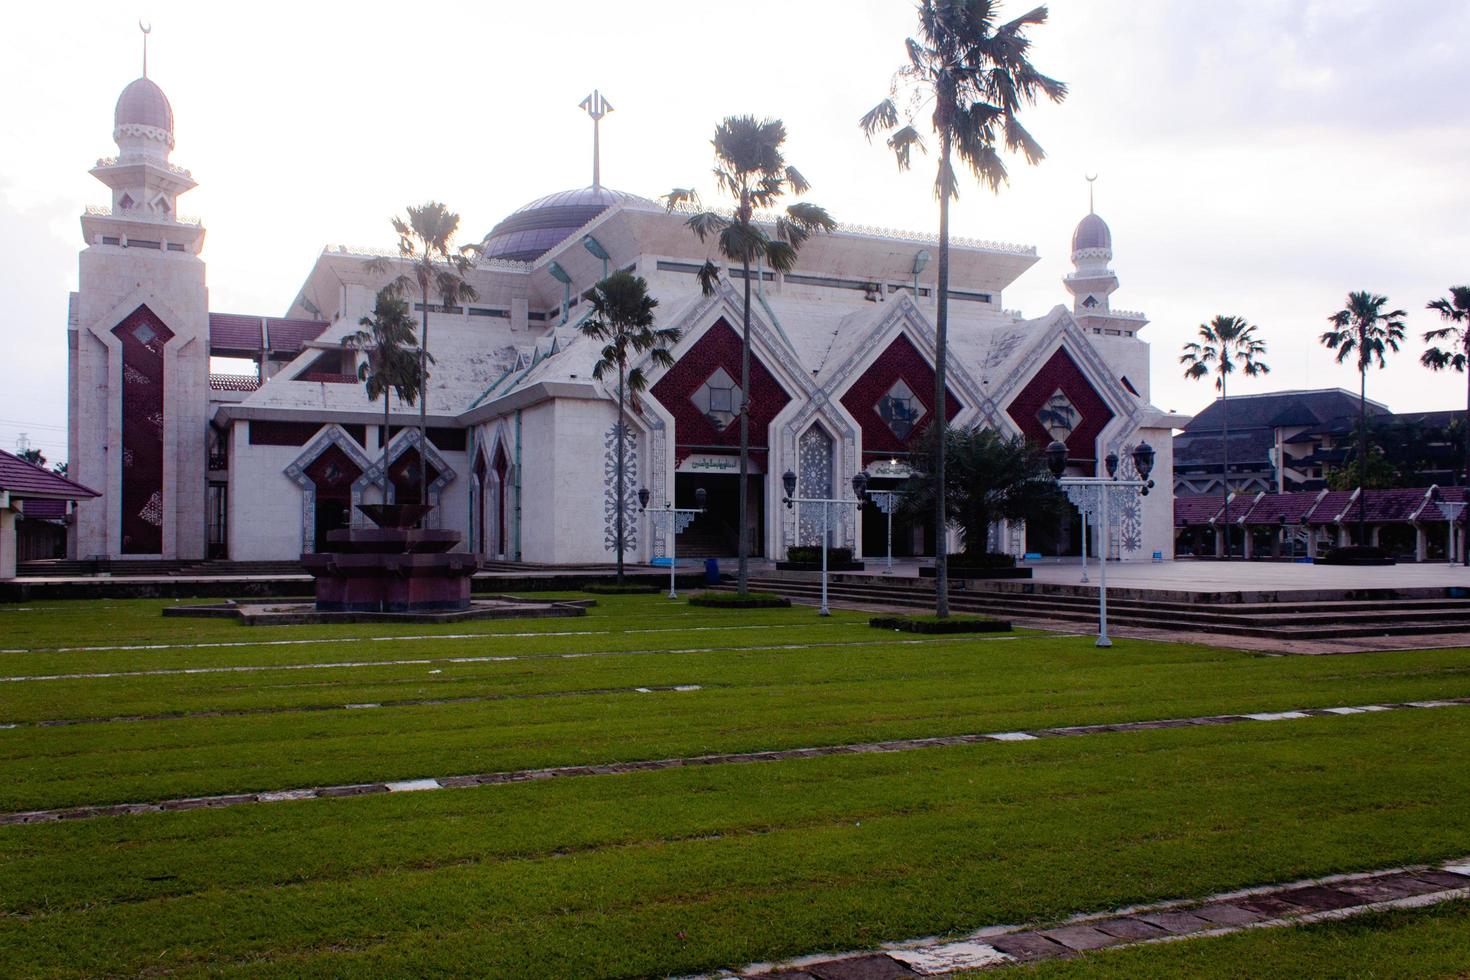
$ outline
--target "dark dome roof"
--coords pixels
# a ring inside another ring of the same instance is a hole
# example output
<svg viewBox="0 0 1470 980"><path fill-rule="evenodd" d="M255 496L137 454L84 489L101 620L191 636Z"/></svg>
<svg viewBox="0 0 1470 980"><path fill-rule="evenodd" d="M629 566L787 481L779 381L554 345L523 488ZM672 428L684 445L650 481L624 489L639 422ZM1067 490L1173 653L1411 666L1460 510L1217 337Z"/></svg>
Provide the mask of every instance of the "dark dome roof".
<svg viewBox="0 0 1470 980"><path fill-rule="evenodd" d="M1074 252L1085 249L1098 248L1111 250L1111 234L1108 225L1098 216L1094 213L1089 213L1078 225L1074 233L1071 247Z"/></svg>
<svg viewBox="0 0 1470 980"><path fill-rule="evenodd" d="M483 241L483 257L513 261L531 262L562 242L584 225L610 207L627 203L651 205L655 202L640 196L610 189L586 187L547 195L522 207L498 223Z"/></svg>
<svg viewBox="0 0 1470 980"><path fill-rule="evenodd" d="M115 127L131 124L150 126L173 134L173 114L170 104L160 87L147 77L140 77L129 84L120 95L115 111Z"/></svg>

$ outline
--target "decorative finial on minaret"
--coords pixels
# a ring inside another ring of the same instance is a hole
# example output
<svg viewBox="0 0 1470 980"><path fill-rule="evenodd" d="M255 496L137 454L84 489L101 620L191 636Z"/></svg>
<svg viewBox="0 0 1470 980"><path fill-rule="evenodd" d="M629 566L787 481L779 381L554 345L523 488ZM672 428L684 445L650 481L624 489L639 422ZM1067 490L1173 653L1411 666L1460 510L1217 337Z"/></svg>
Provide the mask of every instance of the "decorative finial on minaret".
<svg viewBox="0 0 1470 980"><path fill-rule="evenodd" d="M1098 177L1097 173L1085 177L1089 184L1089 214L1095 213L1094 202L1094 184Z"/></svg>
<svg viewBox="0 0 1470 980"><path fill-rule="evenodd" d="M599 90L595 90L580 103L580 107L590 116L594 124L593 171L593 186L594 190L600 189L600 119L615 108L606 99L601 96Z"/></svg>
<svg viewBox="0 0 1470 980"><path fill-rule="evenodd" d="M147 46L148 36L151 32L151 22L145 22L141 17L137 23L143 35L143 77L147 78Z"/></svg>

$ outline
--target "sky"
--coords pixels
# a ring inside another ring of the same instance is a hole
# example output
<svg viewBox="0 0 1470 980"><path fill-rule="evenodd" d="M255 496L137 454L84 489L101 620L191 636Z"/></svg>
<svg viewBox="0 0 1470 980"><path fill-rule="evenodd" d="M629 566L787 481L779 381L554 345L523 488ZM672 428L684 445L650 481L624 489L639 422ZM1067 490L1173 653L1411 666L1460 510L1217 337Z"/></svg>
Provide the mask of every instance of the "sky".
<svg viewBox="0 0 1470 980"><path fill-rule="evenodd" d="M900 175L885 147L865 143L856 120L885 94L916 20L908 0L750 0L734 5L668 0L536 3L257 3L242 5L146 0L139 6L77 1L15 5L6 12L7 56L0 64L0 295L8 312L0 364L0 448L12 449L22 431L54 461L65 458L67 293L76 288L82 208L107 202L107 190L87 173L97 158L115 153L110 124L117 93L141 72L140 16L152 24L148 73L168 94L177 118L174 163L191 169L200 186L180 199L180 212L204 218L211 310L281 316L325 244L390 247L389 217L411 203L441 199L463 216L463 241L477 240L507 213L542 194L590 183L590 124L577 105L595 87L616 107L602 124L603 183L648 196L691 185L713 198L709 138L720 117L747 112L786 120L789 158L813 184L808 197L848 223L923 231L937 228L932 156ZM1038 167L1012 160L1010 183L995 195L966 179L951 219L955 235L1035 245L1041 260L1003 296L1005 306L1035 317L1064 301L1071 231L1088 207L1086 175L1096 173L1096 209L1111 225L1120 286L1112 304L1149 314L1154 404L1191 415L1214 397L1208 384L1182 378L1178 348L1215 314L1243 315L1268 343L1269 376L1232 383L1232 393L1332 386L1357 389L1356 371L1336 365L1317 339L1350 290L1372 290L1408 311L1410 343L1369 379L1368 395L1402 412L1465 407L1465 378L1420 367L1421 333L1438 325L1425 303L1470 280L1470 125L1463 93L1470 89L1470 0L1237 0L1229 5L1179 0L1053 0L1048 24L1031 31L1036 66L1071 86L1067 100L1026 110L1022 118L1048 153ZM1008 2L1001 13L1015 17L1031 4Z"/></svg>

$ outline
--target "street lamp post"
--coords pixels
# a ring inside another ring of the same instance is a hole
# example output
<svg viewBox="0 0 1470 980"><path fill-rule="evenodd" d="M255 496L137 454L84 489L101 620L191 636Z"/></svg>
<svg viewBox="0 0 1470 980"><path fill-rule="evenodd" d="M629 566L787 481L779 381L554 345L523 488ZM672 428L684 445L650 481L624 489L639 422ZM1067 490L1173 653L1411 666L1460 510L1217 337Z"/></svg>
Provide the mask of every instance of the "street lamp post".
<svg viewBox="0 0 1470 980"><path fill-rule="evenodd" d="M831 505L861 507L868 493L867 488L868 479L865 473L860 472L853 477L851 483L856 500L848 500L840 498L800 498L795 496L797 481L796 473L788 469L782 477L786 508L791 510L794 504L822 504L822 522L821 603L818 615L827 616L831 614L828 605L828 559Z"/></svg>
<svg viewBox="0 0 1470 980"><path fill-rule="evenodd" d="M1104 459L1108 477L1063 477L1067 462L1067 446L1055 440L1047 447L1046 454L1049 467L1061 489L1082 514L1085 523L1089 514L1098 515L1093 527L1100 529L1099 564L1099 630L1096 646L1105 648L1113 645L1107 634L1107 555L1105 550L1112 528L1110 512L1123 507L1135 495L1146 496L1155 483L1149 477L1154 463L1155 451L1146 443L1141 443L1133 450L1132 458L1140 479L1135 480L1117 479L1118 458L1114 452Z"/></svg>
<svg viewBox="0 0 1470 980"><path fill-rule="evenodd" d="M666 501L664 509L648 512L648 505L651 495L647 487L638 489L639 511L649 513L650 521L658 524L661 530L665 532L669 541L670 583L669 599L676 599L676 543L677 535L686 529L695 517L706 510L707 494L705 488L697 488L695 492L696 508L675 508L672 501Z"/></svg>
<svg viewBox="0 0 1470 980"><path fill-rule="evenodd" d="M887 551L884 575L892 574L893 565L893 543L892 539L893 521L893 513L897 506L896 498L904 495L904 491L888 490L873 490L867 492L867 496L871 498L880 511L885 514L887 523Z"/></svg>

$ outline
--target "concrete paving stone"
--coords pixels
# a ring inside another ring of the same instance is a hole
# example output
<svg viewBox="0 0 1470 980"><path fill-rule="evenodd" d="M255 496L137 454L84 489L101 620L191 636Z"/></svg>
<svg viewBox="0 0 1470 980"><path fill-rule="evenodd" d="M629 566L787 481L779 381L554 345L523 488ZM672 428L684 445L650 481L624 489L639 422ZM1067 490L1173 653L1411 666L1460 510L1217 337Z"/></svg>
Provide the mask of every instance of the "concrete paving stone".
<svg viewBox="0 0 1470 980"><path fill-rule="evenodd" d="M370 794L375 793L388 792L387 785L379 783L380 784L363 784L320 788L317 792L317 796L328 797L345 797Z"/></svg>
<svg viewBox="0 0 1470 980"><path fill-rule="evenodd" d="M1400 880L1371 879L1363 881L1343 883L1334 886L1340 890L1358 896L1366 904L1399 899L1427 893L1438 888L1427 883L1411 879L1407 882Z"/></svg>
<svg viewBox="0 0 1470 980"><path fill-rule="evenodd" d="M429 778L417 779L389 782L385 784L389 792L409 792L438 790L443 788L437 779Z"/></svg>
<svg viewBox="0 0 1470 980"><path fill-rule="evenodd" d="M1432 871L1414 872L1413 877L1423 881L1438 885L1444 888L1462 888L1470 886L1470 876L1447 871Z"/></svg>
<svg viewBox="0 0 1470 980"><path fill-rule="evenodd" d="M936 975L962 970L980 969L998 965L1010 961L1010 957L986 943L966 942L958 942L914 950L894 950L889 954L923 975Z"/></svg>
<svg viewBox="0 0 1470 980"><path fill-rule="evenodd" d="M1121 938L1100 930L1090 925L1080 925L1065 926L1043 931L1041 935L1074 950L1083 951L1100 948L1122 942Z"/></svg>
<svg viewBox="0 0 1470 980"><path fill-rule="evenodd" d="M1277 893L1274 896L1302 907L1314 912L1346 908L1362 903L1359 897L1332 887L1321 886L1310 886Z"/></svg>
<svg viewBox="0 0 1470 980"><path fill-rule="evenodd" d="M818 980L811 974L802 970L784 970L779 972L743 975L741 980Z"/></svg>
<svg viewBox="0 0 1470 980"><path fill-rule="evenodd" d="M1211 928L1214 924L1194 914L1183 912L1157 912L1155 913L1141 913L1135 917L1157 926L1170 934L1179 935L1195 932Z"/></svg>
<svg viewBox="0 0 1470 980"><path fill-rule="evenodd" d="M1142 940L1155 938L1167 934L1159 927L1135 918L1125 917L1089 923L1096 929L1123 940Z"/></svg>
<svg viewBox="0 0 1470 980"><path fill-rule="evenodd" d="M1219 903L1192 909L1192 913L1213 923L1221 925L1247 925L1267 918L1263 914L1228 903Z"/></svg>
<svg viewBox="0 0 1470 980"><path fill-rule="evenodd" d="M1035 740L1037 736L1024 732L1004 732L1002 733L993 733L988 736L991 739L997 741L1016 741Z"/></svg>
<svg viewBox="0 0 1470 980"><path fill-rule="evenodd" d="M820 980L903 980L920 977L918 973L886 954L872 954L805 966L805 971Z"/></svg>
<svg viewBox="0 0 1470 980"><path fill-rule="evenodd" d="M1470 876L1470 863L1460 863L1445 866L1444 870L1463 875Z"/></svg>
<svg viewBox="0 0 1470 980"><path fill-rule="evenodd" d="M480 781L478 776L468 776L441 777L438 781L444 788L467 788L481 785Z"/></svg>
<svg viewBox="0 0 1470 980"><path fill-rule="evenodd" d="M1026 961L1072 954L1071 950L1035 932L1019 932L996 937L989 940L990 945L1017 960Z"/></svg>
<svg viewBox="0 0 1470 980"><path fill-rule="evenodd" d="M1300 914L1306 911L1305 907L1297 905L1273 895L1259 895L1248 898L1236 900L1232 903L1246 910L1259 913L1266 918L1276 918Z"/></svg>

